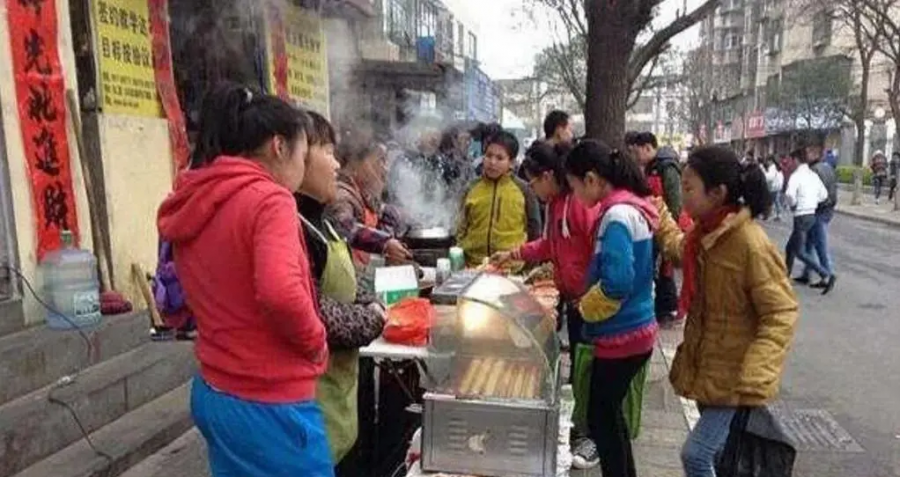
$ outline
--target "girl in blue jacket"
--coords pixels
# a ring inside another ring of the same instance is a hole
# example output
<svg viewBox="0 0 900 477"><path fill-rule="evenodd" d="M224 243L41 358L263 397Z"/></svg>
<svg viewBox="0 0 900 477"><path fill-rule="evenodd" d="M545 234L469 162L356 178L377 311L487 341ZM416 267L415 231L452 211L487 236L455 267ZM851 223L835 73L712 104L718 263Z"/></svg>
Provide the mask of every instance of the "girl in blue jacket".
<svg viewBox="0 0 900 477"><path fill-rule="evenodd" d="M631 158L599 141L587 140L578 144L570 154L566 162L567 179L575 194L589 207L599 204L599 223L596 234L593 258L589 267L587 280L589 288L578 303L585 322L583 336L593 344L594 354L591 373L588 424L591 436L597 446L603 477L634 477L636 473L629 436L622 409L622 404L633 378L649 359L656 340L657 326L654 316L653 285L654 272L653 235L658 223L658 212L646 199L651 192L641 171Z"/></svg>

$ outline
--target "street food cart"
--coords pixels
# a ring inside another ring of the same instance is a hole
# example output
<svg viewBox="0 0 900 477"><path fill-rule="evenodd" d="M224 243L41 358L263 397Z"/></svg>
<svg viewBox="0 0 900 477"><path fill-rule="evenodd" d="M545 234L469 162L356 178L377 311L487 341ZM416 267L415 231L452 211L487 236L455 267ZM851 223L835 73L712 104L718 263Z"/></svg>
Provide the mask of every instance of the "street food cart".
<svg viewBox="0 0 900 477"><path fill-rule="evenodd" d="M555 476L559 418L559 345L555 333L555 320L525 287L505 277L493 274L481 274L471 282L458 298L455 319L436 323L432 329L428 356L425 360L428 371L425 386L422 438L422 468L426 471L456 472L490 476Z"/></svg>

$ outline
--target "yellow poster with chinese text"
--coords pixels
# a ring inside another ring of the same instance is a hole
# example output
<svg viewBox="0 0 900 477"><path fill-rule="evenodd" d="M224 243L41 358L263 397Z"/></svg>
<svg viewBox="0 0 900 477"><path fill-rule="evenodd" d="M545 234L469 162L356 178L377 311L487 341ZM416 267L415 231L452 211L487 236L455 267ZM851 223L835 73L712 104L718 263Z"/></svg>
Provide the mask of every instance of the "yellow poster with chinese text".
<svg viewBox="0 0 900 477"><path fill-rule="evenodd" d="M278 2L278 6L284 28L284 40L287 59L287 90L290 98L302 107L316 111L329 119L330 113L329 79L326 41L321 19L318 14L291 4ZM267 51L270 91L275 93L275 66L272 39L273 32L271 22L267 22Z"/></svg>
<svg viewBox="0 0 900 477"><path fill-rule="evenodd" d="M99 101L102 112L138 116L161 117L163 112L156 86L153 64L152 45L148 4L147 0L94 0L90 2L95 35L96 59L98 67L98 79Z"/></svg>

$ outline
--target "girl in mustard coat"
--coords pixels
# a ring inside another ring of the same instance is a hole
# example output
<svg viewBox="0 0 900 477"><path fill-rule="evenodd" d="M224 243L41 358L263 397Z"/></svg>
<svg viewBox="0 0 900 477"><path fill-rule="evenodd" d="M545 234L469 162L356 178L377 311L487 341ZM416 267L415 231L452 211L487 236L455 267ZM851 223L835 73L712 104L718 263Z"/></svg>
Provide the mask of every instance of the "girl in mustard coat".
<svg viewBox="0 0 900 477"><path fill-rule="evenodd" d="M798 304L787 275L783 258L755 219L768 211L772 203L763 171L756 165L742 166L733 151L718 147L703 147L691 153L682 180L684 206L696 222L695 228L684 237L664 210L657 238L668 258L681 259L684 272L684 282L680 302L680 312L687 315L683 342L678 348L669 377L677 393L698 403L702 415L682 448L682 461L687 477L714 477L714 456L724 448L732 419L738 407L765 405L775 398L798 315Z"/></svg>

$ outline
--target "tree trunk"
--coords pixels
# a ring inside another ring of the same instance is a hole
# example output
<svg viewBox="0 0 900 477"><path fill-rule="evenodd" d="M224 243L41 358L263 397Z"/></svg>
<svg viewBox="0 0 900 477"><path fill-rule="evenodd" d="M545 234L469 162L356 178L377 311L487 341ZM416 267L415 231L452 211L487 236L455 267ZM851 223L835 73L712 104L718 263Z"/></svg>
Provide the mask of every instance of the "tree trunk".
<svg viewBox="0 0 900 477"><path fill-rule="evenodd" d="M612 147L622 147L625 130L625 117L629 92L629 59L635 45L635 38L632 33L628 20L622 12L630 9L621 2L590 1L586 3L588 8L588 31L587 80L585 112L586 135L591 138L602 140Z"/></svg>
<svg viewBox="0 0 900 477"><path fill-rule="evenodd" d="M854 121L856 129L856 144L854 150L854 165L860 167L864 164L865 125L865 121L868 105L868 90L870 70L871 55L868 62L864 57L863 61L860 87L861 87L860 103L854 115Z"/></svg>
<svg viewBox="0 0 900 477"><path fill-rule="evenodd" d="M895 124L894 151L900 151L900 62L895 62L894 66L894 70L891 76L891 85L888 94L891 111ZM900 192L895 194L895 198L893 210L900 211Z"/></svg>

